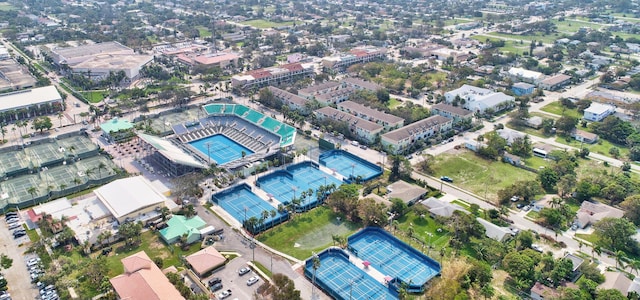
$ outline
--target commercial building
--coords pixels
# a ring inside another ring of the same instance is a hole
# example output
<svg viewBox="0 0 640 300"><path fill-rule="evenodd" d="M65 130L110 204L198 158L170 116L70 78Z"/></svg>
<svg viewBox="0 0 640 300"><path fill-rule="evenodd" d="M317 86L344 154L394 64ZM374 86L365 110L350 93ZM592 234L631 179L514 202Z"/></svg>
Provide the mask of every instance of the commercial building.
<svg viewBox="0 0 640 300"><path fill-rule="evenodd" d="M135 134L133 130L134 126L132 123L127 120L116 117L112 119L100 124L100 128L102 131L102 136L109 141L117 143L128 140L135 136Z"/></svg>
<svg viewBox="0 0 640 300"><path fill-rule="evenodd" d="M27 67L24 66L12 59L0 59L0 91L4 91L25 89L34 87L36 85L37 81L30 73Z"/></svg>
<svg viewBox="0 0 640 300"><path fill-rule="evenodd" d="M158 215L162 207L167 207L174 210L177 206L169 199L155 188L152 183L142 176L135 176L116 180L95 190L94 193L119 223L136 220L143 221L154 217Z"/></svg>
<svg viewBox="0 0 640 300"><path fill-rule="evenodd" d="M366 46L364 47L359 47L352 49L347 53L344 53L337 55L323 58L321 63L324 68L335 71L341 71L354 64L360 63L364 63L380 59L384 59L386 56L387 49L370 46Z"/></svg>
<svg viewBox="0 0 640 300"><path fill-rule="evenodd" d="M213 270L222 266L226 263L226 258L212 246L203 249L186 257L185 259L191 268L196 274L202 278L207 274Z"/></svg>
<svg viewBox="0 0 640 300"><path fill-rule="evenodd" d="M91 80L100 80L106 78L111 72L115 72L123 71L127 79L131 80L137 78L142 67L153 61L153 56L136 54L134 50L117 42L107 42L103 43L91 44L74 47L54 48L49 50L50 55L56 65L62 66L66 66L74 73L86 76Z"/></svg>
<svg viewBox="0 0 640 300"><path fill-rule="evenodd" d="M439 103L432 106L431 109L432 114L442 116L448 118L453 119L453 123L456 124L462 121L471 121L473 117L473 112L469 110L460 107L456 107L445 103Z"/></svg>
<svg viewBox="0 0 640 300"><path fill-rule="evenodd" d="M62 98L57 89L53 86L43 87L17 91L0 95L0 114L2 114L3 121L7 122L24 119L31 118L38 115L52 114L61 111L64 107Z"/></svg>
<svg viewBox="0 0 640 300"><path fill-rule="evenodd" d="M288 64L261 69L253 70L240 75L234 75L231 81L232 87L242 89L261 88L270 85L279 85L285 83L289 83L295 80L313 77L315 73L314 72L313 64L292 63L294 64Z"/></svg>
<svg viewBox="0 0 640 300"><path fill-rule="evenodd" d="M436 136L441 133L445 133L452 130L453 120L442 116L432 116L427 118L386 133L381 136L381 142L384 148L395 154L404 152L408 148L417 141L427 139Z"/></svg>
<svg viewBox="0 0 640 300"><path fill-rule="evenodd" d="M506 74L507 77L514 81L522 81L528 83L537 85L543 80L545 76L541 72L532 71L521 68L515 68L515 67L508 70Z"/></svg>
<svg viewBox="0 0 640 300"><path fill-rule="evenodd" d="M535 88L535 85L523 82L518 82L514 84L513 84L511 89L516 96L524 96L532 94Z"/></svg>
<svg viewBox="0 0 640 300"><path fill-rule="evenodd" d="M584 110L583 119L590 121L598 122L602 121L606 117L615 113L615 107L611 105L598 103L593 101L588 108Z"/></svg>
<svg viewBox="0 0 640 300"><path fill-rule="evenodd" d="M206 169L208 164L205 161L199 160L197 156L193 155L187 151L184 147L180 147L180 144L162 138L141 133L137 134L144 149L152 153L144 159L154 163L166 171L172 176L180 176L197 170Z"/></svg>
<svg viewBox="0 0 640 300"><path fill-rule="evenodd" d="M404 119L366 106L352 101L345 101L337 104L337 108L342 111L346 112L361 118L378 124L383 126L385 131L396 129L402 127L404 124Z"/></svg>
<svg viewBox="0 0 640 300"><path fill-rule="evenodd" d="M222 69L226 69L238 66L239 55L235 53L221 52L213 52L215 53L197 54L179 54L177 57L177 61L191 67L199 66L214 67L218 67Z"/></svg>
<svg viewBox="0 0 640 300"><path fill-rule="evenodd" d="M368 143L374 142L376 138L382 131L384 127L383 126L336 109L328 106L314 111L317 118L321 120L326 118L331 120L345 122L349 125L349 129L360 139Z"/></svg>
<svg viewBox="0 0 640 300"><path fill-rule="evenodd" d="M447 103L452 104L457 101L463 108L478 113L484 113L488 110L492 110L494 112L498 112L513 106L515 98L512 96L507 95L501 92L495 92L491 90L477 87L466 84L459 88L445 93L445 99Z"/></svg>
<svg viewBox="0 0 640 300"><path fill-rule="evenodd" d="M119 299L136 300L183 300L185 299L175 287L144 251L142 251L122 259L121 261L124 267L124 274L109 279Z"/></svg>
<svg viewBox="0 0 640 300"><path fill-rule="evenodd" d="M554 91L555 90L562 88L562 87L571 83L571 76L563 74L559 74L545 79L540 82L540 87L546 90Z"/></svg>
<svg viewBox="0 0 640 300"><path fill-rule="evenodd" d="M206 231L207 223L198 216L194 216L189 218L181 215L175 215L166 222L167 226L159 231L160 235L165 242L170 245L179 241L182 236L186 236L186 244L191 244L200 240L203 234L202 229Z"/></svg>

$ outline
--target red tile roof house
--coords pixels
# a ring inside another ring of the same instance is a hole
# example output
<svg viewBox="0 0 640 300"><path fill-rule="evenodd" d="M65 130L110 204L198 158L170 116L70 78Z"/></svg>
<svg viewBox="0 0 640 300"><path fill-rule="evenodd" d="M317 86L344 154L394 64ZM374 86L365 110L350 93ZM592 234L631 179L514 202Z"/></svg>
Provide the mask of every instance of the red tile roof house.
<svg viewBox="0 0 640 300"><path fill-rule="evenodd" d="M144 251L142 251L122 259L121 261L124 267L124 274L114 277L110 281L119 299L136 300L183 300L185 299L163 273L147 255Z"/></svg>

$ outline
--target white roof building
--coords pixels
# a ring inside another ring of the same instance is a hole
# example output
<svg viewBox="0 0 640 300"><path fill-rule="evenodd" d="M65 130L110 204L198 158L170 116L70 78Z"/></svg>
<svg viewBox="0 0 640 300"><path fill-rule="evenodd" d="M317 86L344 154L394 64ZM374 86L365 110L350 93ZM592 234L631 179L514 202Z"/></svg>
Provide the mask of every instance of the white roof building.
<svg viewBox="0 0 640 300"><path fill-rule="evenodd" d="M513 79L514 80L518 80L534 84L537 84L544 79L545 75L539 72L528 70L521 68L512 68L507 71L507 76Z"/></svg>
<svg viewBox="0 0 640 300"><path fill-rule="evenodd" d="M477 87L466 84L459 88L445 93L445 101L450 104L458 97L465 102L460 104L462 107L468 110L479 113L483 113L488 109L494 110L495 112L500 111L513 105L514 97L505 94L501 92L495 92L491 90Z"/></svg>
<svg viewBox="0 0 640 300"><path fill-rule="evenodd" d="M121 223L126 220L143 219L148 216L152 215L154 211L159 211L162 207L166 206L171 209L177 206L160 192L155 189L152 183L142 176L137 176L128 178L120 179L105 185L95 190L94 193L102 202L116 219Z"/></svg>
<svg viewBox="0 0 640 300"><path fill-rule="evenodd" d="M51 86L41 87L32 89L13 92L0 95L0 112L15 110L23 108L27 108L33 106L39 106L48 103L56 103L62 104L62 98L57 89L52 84Z"/></svg>

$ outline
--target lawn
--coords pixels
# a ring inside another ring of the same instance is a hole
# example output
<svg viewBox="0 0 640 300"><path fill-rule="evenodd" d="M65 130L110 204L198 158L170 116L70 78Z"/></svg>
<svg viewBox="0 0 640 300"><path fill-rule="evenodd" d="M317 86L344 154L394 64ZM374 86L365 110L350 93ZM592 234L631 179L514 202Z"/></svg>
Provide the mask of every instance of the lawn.
<svg viewBox="0 0 640 300"><path fill-rule="evenodd" d="M580 20L572 19L568 20L566 19L563 21L555 20L551 21L557 26L557 30L562 33L573 34L577 32L580 28L585 27L590 28L594 30L598 30L603 27L603 25L597 24L592 23Z"/></svg>
<svg viewBox="0 0 640 300"><path fill-rule="evenodd" d="M389 103L388 101L387 107L390 109L395 109L397 107L402 105L403 103L403 102L399 100L394 98L390 98Z"/></svg>
<svg viewBox="0 0 640 300"><path fill-rule="evenodd" d="M491 161L477 156L472 152L467 150L454 154L447 153L437 156L433 168L435 177L448 176L454 180L454 184L481 196L485 195L489 200L496 199L497 191L506 187L519 180L529 180L537 176L533 173L513 166L509 164L498 161Z"/></svg>
<svg viewBox="0 0 640 300"><path fill-rule="evenodd" d="M274 22L262 19L254 19L256 20L252 20L241 22L241 24L252 26L261 29L271 28L275 27L293 25L293 21L281 22Z"/></svg>
<svg viewBox="0 0 640 300"><path fill-rule="evenodd" d="M467 210L471 209L470 208L470 204L462 200L458 199L451 201L452 204L454 204L458 205Z"/></svg>
<svg viewBox="0 0 640 300"><path fill-rule="evenodd" d="M84 91L80 93L90 102L93 103L98 103L104 100L104 91Z"/></svg>
<svg viewBox="0 0 640 300"><path fill-rule="evenodd" d="M546 112L560 116L564 115L576 118L581 119L583 115L579 113L577 109L570 109L563 106L562 105L559 101L555 101L548 104L541 108L542 111Z"/></svg>
<svg viewBox="0 0 640 300"><path fill-rule="evenodd" d="M206 37L210 37L212 34L210 30L203 26L197 26L196 29L198 29L199 33L199 37L203 38Z"/></svg>
<svg viewBox="0 0 640 300"><path fill-rule="evenodd" d="M395 236L406 241L408 240L408 228L413 227L413 237L423 242L428 245L430 237L428 233L432 234L431 240L432 248L442 248L447 244L449 237L444 225L437 222L428 215L422 216L417 215L415 211L412 210L403 216L397 219L397 229L392 232ZM415 241L412 246L416 247Z"/></svg>
<svg viewBox="0 0 640 300"><path fill-rule="evenodd" d="M514 53L515 54L523 55L523 52L529 52L529 45L525 43L521 44L517 41L505 40L505 46L499 48L501 51ZM487 39L491 41L502 40L502 38L496 37L492 37L485 35L475 35L471 37L471 38L479 41L483 43L487 43Z"/></svg>
<svg viewBox="0 0 640 300"><path fill-rule="evenodd" d="M275 227L257 236L258 240L273 248L290 255L299 259L307 259L315 252L319 252L324 249L333 245L332 235L339 235L345 237L350 235L358 229L359 225L343 220L344 218L338 219L339 215L332 212L329 208L323 207L320 207L302 214L297 215L291 220L281 225Z"/></svg>
<svg viewBox="0 0 640 300"><path fill-rule="evenodd" d="M545 159L537 156L530 156L532 157L525 158L523 159L525 166L527 166L531 168L538 169L541 167L546 167L550 166L550 161L549 159Z"/></svg>
<svg viewBox="0 0 640 300"><path fill-rule="evenodd" d="M16 7L8 3L0 3L0 11L5 11L16 10Z"/></svg>
<svg viewBox="0 0 640 300"><path fill-rule="evenodd" d="M120 260L137 252L144 251L151 259L158 257L162 258L164 267L172 266L180 267L184 265L181 262L180 257L184 255L187 256L200 250L201 243L192 244L187 251L182 251L181 247L167 246L153 231L146 231L141 234L141 242L139 246L131 249L124 248L124 242L118 243L112 246L115 254L108 256L106 260L109 270L108 277L113 277L123 273L124 269ZM101 254L95 252L93 256Z"/></svg>
<svg viewBox="0 0 640 300"><path fill-rule="evenodd" d="M598 238L596 234L588 234L576 233L575 236L581 239L591 243L594 244L598 241Z"/></svg>
<svg viewBox="0 0 640 300"><path fill-rule="evenodd" d="M559 33L549 34L551 35L546 35L541 33L533 35L526 35L512 34L504 33L492 32L486 35L490 37L509 39L512 39L517 41L521 40L526 43L530 43L533 40L537 41L541 41L544 43L552 44L556 39L561 38Z"/></svg>
<svg viewBox="0 0 640 300"><path fill-rule="evenodd" d="M573 138L569 138L569 142L565 137L558 137L554 140L557 142L577 148L581 148L581 147L589 149L590 152L596 153L607 156L611 156L608 151L613 147L617 147L619 149L620 155L619 157L628 157L629 151L627 147L623 146L615 145L610 142L600 138L596 143L592 144L588 144L579 142Z"/></svg>

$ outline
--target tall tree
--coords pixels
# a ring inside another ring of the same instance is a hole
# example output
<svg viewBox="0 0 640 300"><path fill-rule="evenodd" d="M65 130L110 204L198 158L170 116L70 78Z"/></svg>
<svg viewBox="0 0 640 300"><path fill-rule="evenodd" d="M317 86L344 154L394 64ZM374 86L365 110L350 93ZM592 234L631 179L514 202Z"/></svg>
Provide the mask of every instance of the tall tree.
<svg viewBox="0 0 640 300"><path fill-rule="evenodd" d="M633 248L633 247L637 242L632 238L636 233L636 229L635 225L626 219L622 218L604 218L594 224L593 225L594 231L597 235L599 237L598 244L604 248L614 252L620 250L626 251Z"/></svg>
<svg viewBox="0 0 640 300"><path fill-rule="evenodd" d="M293 281L285 275L279 273L273 274L273 285L270 286L267 291L271 294L273 300L301 300L300 291L295 289L295 285Z"/></svg>

